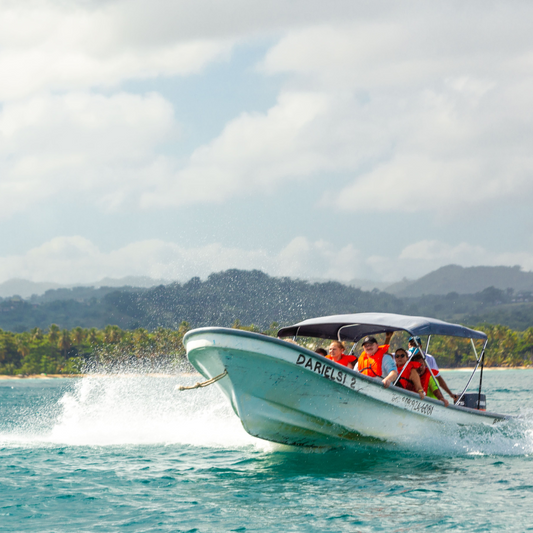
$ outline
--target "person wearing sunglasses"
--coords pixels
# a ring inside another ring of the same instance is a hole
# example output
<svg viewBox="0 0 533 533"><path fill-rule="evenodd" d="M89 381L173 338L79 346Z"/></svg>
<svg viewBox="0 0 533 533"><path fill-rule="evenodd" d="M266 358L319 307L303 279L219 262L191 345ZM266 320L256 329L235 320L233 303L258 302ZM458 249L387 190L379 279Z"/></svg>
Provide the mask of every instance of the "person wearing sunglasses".
<svg viewBox="0 0 533 533"><path fill-rule="evenodd" d="M408 352L402 348L398 348L395 353L394 356L397 368L399 378L396 385L411 391L418 393L422 400L425 396L425 392L423 387L417 370L420 366L419 362L411 361L407 364L408 356Z"/></svg>

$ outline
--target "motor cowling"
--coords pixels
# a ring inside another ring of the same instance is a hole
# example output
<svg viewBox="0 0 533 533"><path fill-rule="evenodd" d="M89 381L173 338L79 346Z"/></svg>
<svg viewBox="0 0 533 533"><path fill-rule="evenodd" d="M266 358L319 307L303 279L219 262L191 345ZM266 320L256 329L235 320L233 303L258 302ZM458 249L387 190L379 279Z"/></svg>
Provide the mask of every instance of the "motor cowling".
<svg viewBox="0 0 533 533"><path fill-rule="evenodd" d="M456 405L473 409L486 410L486 398L485 394L471 393L465 393L461 399ZM479 408L478 405L478 398L479 400Z"/></svg>

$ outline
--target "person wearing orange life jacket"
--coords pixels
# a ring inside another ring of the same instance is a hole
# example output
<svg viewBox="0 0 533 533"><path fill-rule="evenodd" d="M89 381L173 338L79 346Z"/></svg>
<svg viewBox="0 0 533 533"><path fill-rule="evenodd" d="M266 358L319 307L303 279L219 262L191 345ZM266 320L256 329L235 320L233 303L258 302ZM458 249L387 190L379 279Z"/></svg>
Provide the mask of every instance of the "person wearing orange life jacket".
<svg viewBox="0 0 533 533"><path fill-rule="evenodd" d="M425 353L425 357L426 363L431 369L441 388L448 393L455 403L459 400L459 396L451 391L446 382L440 373L438 365L435 359L431 354ZM410 337L408 341L409 347L408 353L415 355L420 352L419 348L422 344L421 338L417 336L413 336L415 337Z"/></svg>
<svg viewBox="0 0 533 533"><path fill-rule="evenodd" d="M347 367L353 368L353 366L357 360L357 356L348 355L344 354L345 347L343 343L339 341L332 341L329 347L329 354L325 357Z"/></svg>
<svg viewBox="0 0 533 533"><path fill-rule="evenodd" d="M421 386L428 397L442 401L447 408L449 406L449 402L444 397L439 389L436 381L429 369L422 355L417 353L411 360L421 365L416 369L420 377Z"/></svg>
<svg viewBox="0 0 533 533"><path fill-rule="evenodd" d="M408 354L406 350L402 348L398 348L395 353L394 356L396 363L399 378L396 385L410 391L418 393L422 400L425 396L425 392L422 386L417 369L421 366L419 362L415 362L411 361L406 364L408 358Z"/></svg>
<svg viewBox="0 0 533 533"><path fill-rule="evenodd" d="M382 383L386 389L397 379L397 370L396 365L392 358L388 353L390 346L390 340L393 336L393 332L386 333L386 340L384 345L378 345L376 338L372 336L368 336L363 339L362 345L364 350L359 357L355 370L370 377L376 377L383 378Z"/></svg>

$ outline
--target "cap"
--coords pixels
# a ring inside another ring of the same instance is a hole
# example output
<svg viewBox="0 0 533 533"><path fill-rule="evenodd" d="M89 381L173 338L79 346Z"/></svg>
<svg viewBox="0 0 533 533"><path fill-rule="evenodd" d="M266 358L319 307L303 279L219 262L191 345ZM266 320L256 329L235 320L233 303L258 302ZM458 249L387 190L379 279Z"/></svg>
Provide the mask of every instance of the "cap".
<svg viewBox="0 0 533 533"><path fill-rule="evenodd" d="M376 343L377 345L377 341L375 337L371 336L368 336L363 339L362 344L363 346L368 343Z"/></svg>
<svg viewBox="0 0 533 533"><path fill-rule="evenodd" d="M409 338L408 342L412 342L412 341L416 343L417 345L421 345L422 343L421 338L417 336L414 336Z"/></svg>

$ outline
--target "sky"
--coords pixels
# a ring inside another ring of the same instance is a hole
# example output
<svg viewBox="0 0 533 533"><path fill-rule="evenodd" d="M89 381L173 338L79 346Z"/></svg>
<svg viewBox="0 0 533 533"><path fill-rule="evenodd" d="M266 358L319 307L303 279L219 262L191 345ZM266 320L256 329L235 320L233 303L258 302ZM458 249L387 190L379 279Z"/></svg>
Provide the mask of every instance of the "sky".
<svg viewBox="0 0 533 533"><path fill-rule="evenodd" d="M224 0L0 0L0 282L13 278L74 284L133 275L182 281L231 268L258 269L275 276L392 282L405 278L415 279L446 264L519 266L533 271L533 3L526 0L367 1L339 0Z"/></svg>

